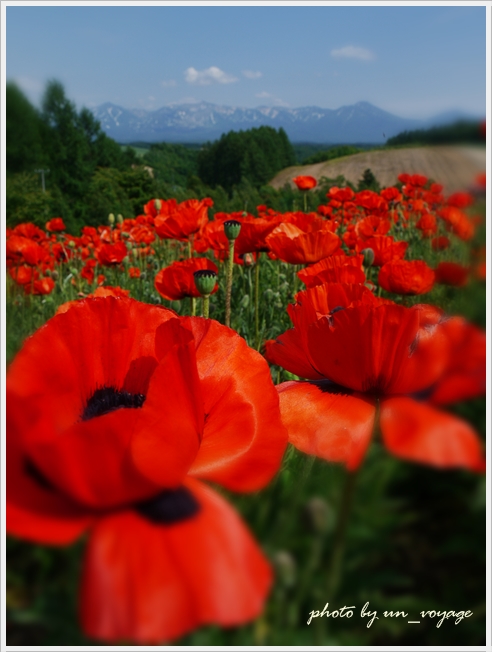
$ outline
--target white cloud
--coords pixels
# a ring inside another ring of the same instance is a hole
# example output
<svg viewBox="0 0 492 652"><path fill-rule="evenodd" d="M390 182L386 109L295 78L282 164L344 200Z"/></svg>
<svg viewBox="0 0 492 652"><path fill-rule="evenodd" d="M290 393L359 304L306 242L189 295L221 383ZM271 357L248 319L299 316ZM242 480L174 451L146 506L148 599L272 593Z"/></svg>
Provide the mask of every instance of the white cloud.
<svg viewBox="0 0 492 652"><path fill-rule="evenodd" d="M161 86L165 88L170 87L175 87L177 84L175 80L171 79L169 80L165 80L161 81Z"/></svg>
<svg viewBox="0 0 492 652"><path fill-rule="evenodd" d="M339 49L335 49L331 51L331 56L335 58L346 58L357 59L363 61L369 61L375 59L374 53L364 48L349 45Z"/></svg>
<svg viewBox="0 0 492 652"><path fill-rule="evenodd" d="M38 80L25 76L19 76L21 77L14 78L14 82L23 90L27 92L40 93L43 89L43 84Z"/></svg>
<svg viewBox="0 0 492 652"><path fill-rule="evenodd" d="M236 77L225 72L215 66L213 66L201 71L196 70L194 67L189 67L185 72L185 79L188 83L200 85L209 85L214 83L227 84L239 81Z"/></svg>
<svg viewBox="0 0 492 652"><path fill-rule="evenodd" d="M272 103L278 106L281 106L286 107L290 106L289 104L281 99L276 97L272 94L265 91L258 93L255 96L258 98L268 100Z"/></svg>
<svg viewBox="0 0 492 652"><path fill-rule="evenodd" d="M259 71L245 70L243 72L244 77L245 77L252 80L261 78L263 73Z"/></svg>

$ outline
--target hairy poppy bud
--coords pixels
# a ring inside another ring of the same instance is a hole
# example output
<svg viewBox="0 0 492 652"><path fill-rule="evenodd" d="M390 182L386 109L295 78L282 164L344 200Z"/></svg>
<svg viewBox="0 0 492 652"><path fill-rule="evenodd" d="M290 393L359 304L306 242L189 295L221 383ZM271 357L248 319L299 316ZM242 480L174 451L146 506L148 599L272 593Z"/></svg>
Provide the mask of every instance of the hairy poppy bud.
<svg viewBox="0 0 492 652"><path fill-rule="evenodd" d="M122 214L118 214L117 217L117 222L120 224L122 224L124 220Z"/></svg>
<svg viewBox="0 0 492 652"><path fill-rule="evenodd" d="M235 220L226 220L223 225L225 234L229 241L234 240L238 237L241 229L241 223Z"/></svg>
<svg viewBox="0 0 492 652"><path fill-rule="evenodd" d="M276 552L272 560L277 571L280 580L285 587L290 587L295 585L297 577L297 570L296 563L292 555L287 551L281 550Z"/></svg>
<svg viewBox="0 0 492 652"><path fill-rule="evenodd" d="M108 222L111 226L112 225L115 223L115 217L113 213L110 213L108 216Z"/></svg>
<svg viewBox="0 0 492 652"><path fill-rule="evenodd" d="M250 253L246 253L243 257L244 266L246 267L250 267L254 265L255 263L254 256Z"/></svg>
<svg viewBox="0 0 492 652"><path fill-rule="evenodd" d="M373 265L375 257L374 250L371 248L366 248L361 251L361 253L364 257L364 261L363 263L365 267L370 267Z"/></svg>
<svg viewBox="0 0 492 652"><path fill-rule="evenodd" d="M305 514L306 520L310 528L315 532L322 533L328 530L333 524L333 517L334 515L332 510L325 500L320 497L315 496L308 500L305 506Z"/></svg>
<svg viewBox="0 0 492 652"><path fill-rule="evenodd" d="M202 270L198 270L194 272L194 276L195 286L202 296L209 296L213 292L216 282L217 274L211 270L204 269Z"/></svg>
<svg viewBox="0 0 492 652"><path fill-rule="evenodd" d="M162 204L160 199L155 199L154 202L154 206L157 212L159 212Z"/></svg>

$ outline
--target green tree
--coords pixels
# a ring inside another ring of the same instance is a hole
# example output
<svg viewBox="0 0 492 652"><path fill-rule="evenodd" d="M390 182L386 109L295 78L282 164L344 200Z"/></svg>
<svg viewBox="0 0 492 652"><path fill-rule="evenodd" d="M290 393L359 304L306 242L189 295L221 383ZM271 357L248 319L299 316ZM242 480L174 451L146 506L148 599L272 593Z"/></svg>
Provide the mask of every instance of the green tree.
<svg viewBox="0 0 492 652"><path fill-rule="evenodd" d="M231 192L234 186L240 183L244 176L257 187L266 183L280 170L294 163L295 159L294 153L284 130L277 131L270 127L263 126L259 128L236 132L232 131L224 135L217 141L205 145L198 155L198 174L204 183L213 187L219 185Z"/></svg>
<svg viewBox="0 0 492 652"><path fill-rule="evenodd" d="M376 178L371 169L366 169L364 172L362 177L358 183L358 187L357 188L359 191L368 189L377 192L381 191L380 185Z"/></svg>
<svg viewBox="0 0 492 652"><path fill-rule="evenodd" d="M42 130L43 126L39 114L22 92L12 81L6 84L6 171L8 175L23 172L30 172L39 167L43 167L46 163L46 157L43 152L42 141Z"/></svg>

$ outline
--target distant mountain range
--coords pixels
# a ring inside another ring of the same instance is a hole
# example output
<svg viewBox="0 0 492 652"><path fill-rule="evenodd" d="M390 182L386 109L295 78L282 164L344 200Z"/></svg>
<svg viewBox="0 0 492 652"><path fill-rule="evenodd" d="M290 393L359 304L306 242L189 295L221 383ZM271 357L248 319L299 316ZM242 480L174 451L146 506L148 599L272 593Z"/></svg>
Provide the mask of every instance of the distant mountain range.
<svg viewBox="0 0 492 652"><path fill-rule="evenodd" d="M458 111L445 113L427 121L401 118L383 110L367 102L360 102L334 110L315 107L292 108L276 107L260 107L252 109L217 105L205 102L191 104L171 105L152 111L138 109L128 110L111 103L106 103L91 110L106 134L121 143L138 142L178 142L199 143L213 140L230 131L244 130L265 125L277 129L283 126L291 142L304 142L333 144L364 143L384 143L386 139L405 131L447 124L459 119L478 119Z"/></svg>

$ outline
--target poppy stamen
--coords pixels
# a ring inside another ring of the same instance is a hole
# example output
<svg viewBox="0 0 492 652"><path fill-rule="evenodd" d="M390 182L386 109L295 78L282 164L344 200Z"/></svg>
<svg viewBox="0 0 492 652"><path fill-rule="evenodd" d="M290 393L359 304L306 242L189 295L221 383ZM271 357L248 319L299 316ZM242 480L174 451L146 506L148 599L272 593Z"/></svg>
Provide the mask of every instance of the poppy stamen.
<svg viewBox="0 0 492 652"><path fill-rule="evenodd" d="M124 390L119 390L113 387L104 387L96 390L87 402L81 417L82 422L93 418L107 414L121 408L141 408L145 402L146 396L142 394L133 394Z"/></svg>
<svg viewBox="0 0 492 652"><path fill-rule="evenodd" d="M179 487L178 489L172 490L165 490L153 498L140 502L135 506L140 515L153 523L169 525L181 521L185 520L195 515L200 509L200 505L190 491L184 487Z"/></svg>

